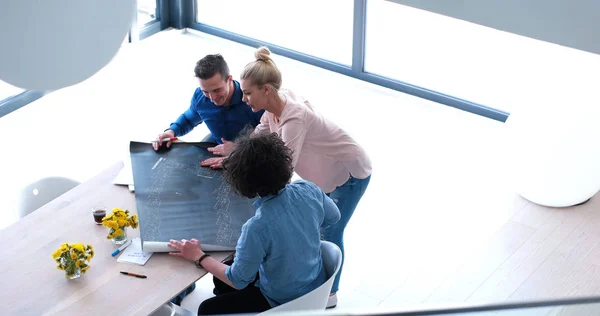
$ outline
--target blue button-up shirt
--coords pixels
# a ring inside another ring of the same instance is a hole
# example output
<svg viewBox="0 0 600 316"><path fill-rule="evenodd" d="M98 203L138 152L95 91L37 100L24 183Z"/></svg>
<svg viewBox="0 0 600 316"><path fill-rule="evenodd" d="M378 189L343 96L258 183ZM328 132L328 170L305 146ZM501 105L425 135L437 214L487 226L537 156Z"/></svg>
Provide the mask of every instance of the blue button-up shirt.
<svg viewBox="0 0 600 316"><path fill-rule="evenodd" d="M203 122L206 124L216 143L222 144L221 137L229 141L233 141L246 126L256 127L259 123L264 110L254 113L250 107L242 100L242 92L239 83L234 80L234 93L229 105L225 106L217 106L207 97L203 93L201 89L197 88L192 98L190 108L183 113L169 128L175 132L175 136L182 136L188 133L195 127Z"/></svg>
<svg viewBox="0 0 600 316"><path fill-rule="evenodd" d="M322 262L320 246L320 229L334 224L340 219L339 210L335 203L314 184L304 180L299 180L288 185L277 194L257 199L254 204L257 208L255 215L244 224L236 248L236 254L232 266L226 268L225 275L237 289L244 288L255 279L257 271L260 276L256 284L272 307L288 302L317 288L326 281L326 275Z"/></svg>

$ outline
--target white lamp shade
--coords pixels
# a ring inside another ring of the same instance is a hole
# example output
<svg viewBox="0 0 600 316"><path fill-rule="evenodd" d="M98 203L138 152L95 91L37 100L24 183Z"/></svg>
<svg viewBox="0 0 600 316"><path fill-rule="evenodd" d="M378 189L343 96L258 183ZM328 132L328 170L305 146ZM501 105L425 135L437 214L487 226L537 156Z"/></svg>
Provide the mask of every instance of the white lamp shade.
<svg viewBox="0 0 600 316"><path fill-rule="evenodd" d="M507 133L507 161L510 165L512 184L518 194L536 204L553 207L568 207L584 202L600 191L600 112L595 97L585 91L578 93L562 93L548 89L546 95L537 95L535 101L539 106L524 105L511 113L506 123Z"/></svg>
<svg viewBox="0 0 600 316"><path fill-rule="evenodd" d="M0 79L10 84L24 89L41 90L54 90L73 85L85 80L100 70L115 56L130 28L135 8L134 0L2 0L0 4L0 42L2 46L0 50Z"/></svg>

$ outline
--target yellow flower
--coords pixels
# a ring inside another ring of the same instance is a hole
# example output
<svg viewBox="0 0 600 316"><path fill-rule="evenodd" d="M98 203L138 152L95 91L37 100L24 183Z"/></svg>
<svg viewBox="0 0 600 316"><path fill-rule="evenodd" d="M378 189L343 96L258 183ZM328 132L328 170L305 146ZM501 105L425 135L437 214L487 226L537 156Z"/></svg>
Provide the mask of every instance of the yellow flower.
<svg viewBox="0 0 600 316"><path fill-rule="evenodd" d="M74 243L73 248L82 253L85 251L83 244L75 244Z"/></svg>
<svg viewBox="0 0 600 316"><path fill-rule="evenodd" d="M56 268L65 272L66 277L70 277L74 276L73 272L77 267L83 271L87 270L90 267L85 263L90 261L94 255L94 253L92 245L79 243L69 245L68 243L63 243L57 250L52 253L52 257L57 264Z"/></svg>
<svg viewBox="0 0 600 316"><path fill-rule="evenodd" d="M53 259L55 259L59 258L62 254L62 252L60 248L56 250L52 255Z"/></svg>
<svg viewBox="0 0 600 316"><path fill-rule="evenodd" d="M119 208L114 208L111 213L103 219L102 225L111 229L107 235L107 239L112 239L124 235L123 227L130 227L137 228L139 224L137 215L135 214L129 217L130 211Z"/></svg>

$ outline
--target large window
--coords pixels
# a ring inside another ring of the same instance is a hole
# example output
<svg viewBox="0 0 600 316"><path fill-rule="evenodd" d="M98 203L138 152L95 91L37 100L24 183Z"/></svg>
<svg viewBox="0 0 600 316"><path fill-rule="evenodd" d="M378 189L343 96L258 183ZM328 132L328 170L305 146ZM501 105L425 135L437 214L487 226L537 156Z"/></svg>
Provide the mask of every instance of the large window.
<svg viewBox="0 0 600 316"><path fill-rule="evenodd" d="M515 110L532 102L538 102L539 96L555 89L571 89L576 92L579 85L595 77L600 69L600 56L570 48L509 33L441 15L383 0L367 0L365 71L405 82L508 112Z"/></svg>
<svg viewBox="0 0 600 316"><path fill-rule="evenodd" d="M353 0L307 0L303 1L273 0L242 1L236 0L196 0L196 18L197 22L296 51L345 65L350 65L352 61L353 15Z"/></svg>

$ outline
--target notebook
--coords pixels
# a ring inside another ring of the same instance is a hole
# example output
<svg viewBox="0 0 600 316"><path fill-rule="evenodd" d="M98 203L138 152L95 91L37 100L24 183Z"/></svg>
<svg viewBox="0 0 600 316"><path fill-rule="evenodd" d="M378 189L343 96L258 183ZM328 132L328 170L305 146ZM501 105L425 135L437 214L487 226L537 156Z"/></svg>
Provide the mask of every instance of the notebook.
<svg viewBox="0 0 600 316"><path fill-rule="evenodd" d="M118 258L116 262L128 263L132 263L140 265L145 265L145 264L153 254L152 252L143 252L141 246L141 239L138 237L132 239L132 244L125 249Z"/></svg>

